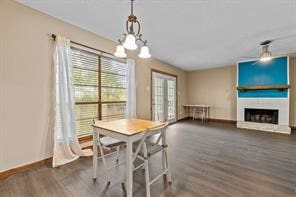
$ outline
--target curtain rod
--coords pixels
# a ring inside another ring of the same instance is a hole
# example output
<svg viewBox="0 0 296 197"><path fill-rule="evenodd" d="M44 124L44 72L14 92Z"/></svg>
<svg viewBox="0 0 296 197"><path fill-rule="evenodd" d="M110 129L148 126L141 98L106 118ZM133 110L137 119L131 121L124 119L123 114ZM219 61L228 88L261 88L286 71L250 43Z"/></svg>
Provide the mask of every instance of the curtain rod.
<svg viewBox="0 0 296 197"><path fill-rule="evenodd" d="M70 40L71 43L82 46L83 47L85 47L99 52L104 53L109 55L114 56L113 54L102 50L91 47L88 46L74 41ZM55 34L51 34L51 36L53 39L54 41L56 39L57 35Z"/></svg>

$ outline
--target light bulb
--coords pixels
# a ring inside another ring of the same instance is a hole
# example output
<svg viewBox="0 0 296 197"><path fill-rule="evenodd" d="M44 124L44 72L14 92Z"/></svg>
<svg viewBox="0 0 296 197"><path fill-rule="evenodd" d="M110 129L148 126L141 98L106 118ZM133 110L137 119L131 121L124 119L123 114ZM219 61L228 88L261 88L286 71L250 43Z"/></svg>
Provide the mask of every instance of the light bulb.
<svg viewBox="0 0 296 197"><path fill-rule="evenodd" d="M141 47L141 51L140 52L139 57L144 58L150 58L151 56L151 54L149 52L149 48L148 47L144 45L144 46Z"/></svg>
<svg viewBox="0 0 296 197"><path fill-rule="evenodd" d="M114 54L116 57L123 58L127 57L127 53L126 55L125 50L124 48L120 43L116 48L116 52Z"/></svg>
<svg viewBox="0 0 296 197"><path fill-rule="evenodd" d="M134 35L132 34L128 34L125 39L125 41L123 45L124 47L125 48L129 50L134 50L138 48L136 47L138 47L136 43L136 39Z"/></svg>
<svg viewBox="0 0 296 197"><path fill-rule="evenodd" d="M260 61L263 62L267 62L271 60L272 58L272 54L268 49L269 45L265 45L262 47L262 51L260 55Z"/></svg>
<svg viewBox="0 0 296 197"><path fill-rule="evenodd" d="M262 62L267 62L271 60L273 58L271 57L261 57L260 60Z"/></svg>
<svg viewBox="0 0 296 197"><path fill-rule="evenodd" d="M260 61L263 62L267 62L271 60L272 58L272 54L268 51L264 52L260 55Z"/></svg>

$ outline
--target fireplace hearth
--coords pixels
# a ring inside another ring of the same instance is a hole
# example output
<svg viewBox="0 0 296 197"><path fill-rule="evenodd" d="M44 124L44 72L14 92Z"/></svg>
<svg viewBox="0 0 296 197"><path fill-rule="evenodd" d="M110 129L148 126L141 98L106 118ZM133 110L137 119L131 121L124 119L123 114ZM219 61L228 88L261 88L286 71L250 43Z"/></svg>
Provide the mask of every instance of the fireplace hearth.
<svg viewBox="0 0 296 197"><path fill-rule="evenodd" d="M265 123L274 124L278 124L278 118L279 110L269 109L259 109L249 108L245 108L245 121L252 122Z"/></svg>

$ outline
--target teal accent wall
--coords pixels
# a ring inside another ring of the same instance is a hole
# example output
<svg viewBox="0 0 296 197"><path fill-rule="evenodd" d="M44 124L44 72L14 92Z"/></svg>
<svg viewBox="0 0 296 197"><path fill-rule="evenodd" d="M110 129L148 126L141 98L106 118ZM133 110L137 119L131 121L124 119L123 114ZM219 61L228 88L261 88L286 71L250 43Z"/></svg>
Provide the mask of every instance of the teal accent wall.
<svg viewBox="0 0 296 197"><path fill-rule="evenodd" d="M238 64L238 86L266 85L288 85L288 57L273 58L270 62L264 63L257 61L242 62ZM264 97L275 98L277 97L282 98L288 97L288 90L249 90L247 91L238 91L238 97Z"/></svg>

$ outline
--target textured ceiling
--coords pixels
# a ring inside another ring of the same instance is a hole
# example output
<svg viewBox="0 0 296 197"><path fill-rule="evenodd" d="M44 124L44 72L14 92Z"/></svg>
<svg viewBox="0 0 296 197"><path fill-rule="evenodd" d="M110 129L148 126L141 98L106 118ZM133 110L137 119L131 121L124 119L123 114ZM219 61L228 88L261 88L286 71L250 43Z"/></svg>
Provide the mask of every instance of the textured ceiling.
<svg viewBox="0 0 296 197"><path fill-rule="evenodd" d="M186 70L191 70L208 68L234 64L241 59L242 56L256 56L259 52L258 44L264 40L269 39L280 38L269 47L274 54L284 54L296 52L296 0L135 0L135 12L142 25L142 31L144 38L148 40L152 56L156 58ZM129 13L129 4L128 0L18 0L19 2L97 34L115 41L120 38L124 30L125 21Z"/></svg>

